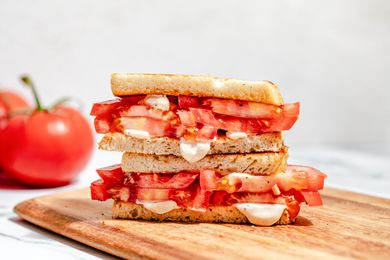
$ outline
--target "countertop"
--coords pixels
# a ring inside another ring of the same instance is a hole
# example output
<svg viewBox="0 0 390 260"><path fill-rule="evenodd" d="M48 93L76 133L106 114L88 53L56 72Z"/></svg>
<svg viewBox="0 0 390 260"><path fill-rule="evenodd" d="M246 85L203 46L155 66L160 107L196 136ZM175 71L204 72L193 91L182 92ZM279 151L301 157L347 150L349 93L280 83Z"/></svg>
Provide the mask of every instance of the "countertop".
<svg viewBox="0 0 390 260"><path fill-rule="evenodd" d="M72 184L64 187L49 189L24 189L15 184L4 181L0 177L0 243L2 250L2 257L17 259L28 257L34 259L115 259L112 256L38 227L21 220L11 211L18 202L34 197L61 191L70 190L89 186L90 182L97 179L96 168L120 162L120 153L97 151L90 162L80 175L79 179ZM289 164L300 164L313 166L328 174L325 186L340 188L372 195L390 198L390 155L378 154L328 147L305 147L303 148L290 148Z"/></svg>

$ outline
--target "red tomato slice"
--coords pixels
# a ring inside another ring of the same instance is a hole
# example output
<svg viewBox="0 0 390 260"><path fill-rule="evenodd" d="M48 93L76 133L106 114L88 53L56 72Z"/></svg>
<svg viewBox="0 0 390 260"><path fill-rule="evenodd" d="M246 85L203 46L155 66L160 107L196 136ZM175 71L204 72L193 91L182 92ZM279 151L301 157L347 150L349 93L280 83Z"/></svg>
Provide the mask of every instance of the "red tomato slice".
<svg viewBox="0 0 390 260"><path fill-rule="evenodd" d="M182 125L186 126L195 127L196 125L195 119L193 113L189 112L191 111L182 110L178 110L177 112L178 114Z"/></svg>
<svg viewBox="0 0 390 260"><path fill-rule="evenodd" d="M286 104L282 106L283 112L280 116L271 121L269 127L269 131L282 131L289 130L294 125L298 118L300 111L300 102L296 102L298 103Z"/></svg>
<svg viewBox="0 0 390 260"><path fill-rule="evenodd" d="M212 195L210 199L210 205L217 206L226 206L227 204L228 199L232 196L231 195L225 191L213 191Z"/></svg>
<svg viewBox="0 0 390 260"><path fill-rule="evenodd" d="M158 201L169 200L170 198L170 192L172 192L172 190L168 189L153 189L143 188L139 188L138 187L136 196L137 200L154 201Z"/></svg>
<svg viewBox="0 0 390 260"><path fill-rule="evenodd" d="M217 115L216 117L220 124L219 125L219 129L222 129L227 131L240 132L254 133L263 132L267 132L269 128L266 124L268 124L268 121L264 120L256 119L247 119L235 117L221 115Z"/></svg>
<svg viewBox="0 0 390 260"><path fill-rule="evenodd" d="M103 201L107 200L111 198L111 196L107 191L106 187L102 180L98 180L91 183L93 184L90 185L91 199L94 200L98 200Z"/></svg>
<svg viewBox="0 0 390 260"><path fill-rule="evenodd" d="M173 175L168 175L146 174L131 174L129 178L130 178L129 182L134 184L136 186L142 188L165 189L184 189L191 185L197 178L199 174L198 173L182 172L171 176Z"/></svg>
<svg viewBox="0 0 390 260"><path fill-rule="evenodd" d="M318 191L299 191L299 192L303 197L306 203L310 206L319 206L323 205L322 199Z"/></svg>
<svg viewBox="0 0 390 260"><path fill-rule="evenodd" d="M213 170L200 170L200 179L199 181L201 190L208 191L213 191L218 189L218 181L219 177L215 171Z"/></svg>
<svg viewBox="0 0 390 260"><path fill-rule="evenodd" d="M261 203L280 204L286 204L286 200L284 197L280 196L276 196L271 192L258 193L238 192L240 193L236 193L232 194L232 197L236 199L238 203Z"/></svg>
<svg viewBox="0 0 390 260"><path fill-rule="evenodd" d="M277 183L276 177L280 174L272 176L253 176L255 175L250 176L238 174L229 174L217 180L217 190L224 190L230 193L241 192L257 192L255 193L263 192L267 192L272 190L273 185Z"/></svg>
<svg viewBox="0 0 390 260"><path fill-rule="evenodd" d="M199 130L197 133L196 139L199 141L208 141L212 140L216 137L217 133L217 128L210 126L205 125L200 129Z"/></svg>
<svg viewBox="0 0 390 260"><path fill-rule="evenodd" d="M144 117L156 119L161 120L165 120L165 121L174 119L176 117L174 113L171 111L164 111L151 108L148 107L143 105L133 105L128 108L128 109L120 111L119 114L122 117Z"/></svg>
<svg viewBox="0 0 390 260"><path fill-rule="evenodd" d="M129 117L125 118L120 118L116 120L116 124L118 129L122 131L125 129L132 129L145 131L150 133L150 135L155 136L169 136L170 134L169 129L170 131L170 122L143 117Z"/></svg>
<svg viewBox="0 0 390 260"><path fill-rule="evenodd" d="M111 128L111 124L107 117L103 117L97 116L94 120L94 125L96 132L100 134L104 134L110 132Z"/></svg>
<svg viewBox="0 0 390 260"><path fill-rule="evenodd" d="M123 184L124 176L120 164L116 164L116 165L107 166L107 167L100 168L96 170L99 175L106 185L110 187Z"/></svg>
<svg viewBox="0 0 390 260"><path fill-rule="evenodd" d="M111 111L117 107L122 104L122 99L118 98L117 99L109 100L97 103L94 103L91 110L90 115L95 116L97 116L106 114Z"/></svg>
<svg viewBox="0 0 390 260"><path fill-rule="evenodd" d="M198 186L197 192L194 199L193 198L192 205L188 208L194 211L202 212L206 212L207 208L209 205L210 198L212 193L211 191L207 191L203 190L199 187Z"/></svg>
<svg viewBox="0 0 390 260"><path fill-rule="evenodd" d="M180 108L185 109L189 109L191 107L199 107L200 105L200 99L198 97L184 96L178 96L178 103Z"/></svg>
<svg viewBox="0 0 390 260"><path fill-rule="evenodd" d="M218 120L214 117L214 115L212 111L208 109L196 108L190 108L190 111L193 113L195 121L202 124L212 126L218 128L220 128L220 124Z"/></svg>
<svg viewBox="0 0 390 260"><path fill-rule="evenodd" d="M282 190L287 191L291 189L300 190L304 190L315 191L323 189L324 185L324 181L327 176L320 171L314 168L305 166L295 165L288 165L285 174L278 174L278 185Z"/></svg>
<svg viewBox="0 0 390 260"><path fill-rule="evenodd" d="M236 100L218 99L216 98L204 99L203 105L210 105L213 112L220 114L244 118L254 118L269 119L278 117L282 113L282 109L278 106L260 103Z"/></svg>
<svg viewBox="0 0 390 260"><path fill-rule="evenodd" d="M133 96L115 99L101 102L98 103L94 103L90 113L90 115L96 116L105 115L109 113L113 110L120 106L127 106L136 104L146 96L142 95L136 95L138 96Z"/></svg>

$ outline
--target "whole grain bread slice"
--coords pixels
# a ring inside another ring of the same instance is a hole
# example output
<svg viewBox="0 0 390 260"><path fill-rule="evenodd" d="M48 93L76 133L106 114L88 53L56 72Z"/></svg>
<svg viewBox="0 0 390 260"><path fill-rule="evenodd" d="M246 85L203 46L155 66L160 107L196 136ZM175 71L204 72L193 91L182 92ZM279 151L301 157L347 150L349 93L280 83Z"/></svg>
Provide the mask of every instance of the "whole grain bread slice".
<svg viewBox="0 0 390 260"><path fill-rule="evenodd" d="M277 86L273 83L269 81L251 81L228 78L205 76L167 74L152 74L130 73L126 74L114 73L111 78L111 86L113 94L120 97L129 95L152 94L177 95L185 95L201 97L211 97L258 102L276 105L282 105L284 102Z"/></svg>
<svg viewBox="0 0 390 260"><path fill-rule="evenodd" d="M177 138L161 137L156 137L148 139L141 139L128 136L119 132L115 132L111 133L107 133L99 143L99 149L111 151L118 151L145 154L170 155L181 156L180 149L180 142ZM215 141L211 142L209 154L221 154L242 153L265 152L276 152L283 149L283 137L281 132L275 132L273 133L267 133L256 135L251 135L245 138L234 140L230 139L225 136L219 136Z"/></svg>
<svg viewBox="0 0 390 260"><path fill-rule="evenodd" d="M157 214L145 208L141 205L129 202L115 201L113 205L113 218L120 219L134 219L154 221L163 221L186 222L211 222L245 224L250 223L245 215L241 213L238 209L233 206L210 206L206 212L191 211L191 210L182 208L173 210L163 214ZM287 210L284 211L281 217L275 224L289 224L294 222L290 218Z"/></svg>
<svg viewBox="0 0 390 260"><path fill-rule="evenodd" d="M175 173L183 171L192 171L202 169L209 169L227 173L234 172L241 172L256 175L271 175L283 172L285 171L288 154L287 147L284 147L281 151L277 152L252 153L248 154L230 154L208 155L202 159L196 162L190 163L183 158L172 155L149 155L125 152L122 157L122 170L125 172L152 173L165 174Z"/></svg>

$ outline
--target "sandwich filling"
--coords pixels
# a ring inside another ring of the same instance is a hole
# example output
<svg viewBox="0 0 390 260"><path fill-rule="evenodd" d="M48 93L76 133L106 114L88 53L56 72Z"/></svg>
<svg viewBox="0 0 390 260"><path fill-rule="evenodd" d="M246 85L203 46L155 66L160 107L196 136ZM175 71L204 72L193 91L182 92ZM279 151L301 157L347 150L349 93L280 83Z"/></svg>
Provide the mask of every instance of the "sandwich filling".
<svg viewBox="0 0 390 260"><path fill-rule="evenodd" d="M299 212L301 203L305 202L310 206L318 206L323 204L318 191L322 189L326 175L315 169L308 167L289 165L284 173L266 176L252 175L244 173L228 173L209 170L190 171L168 174L131 173L123 172L120 165L114 165L96 170L101 179L91 183L91 195L94 200L103 200L113 199L117 201L136 203L157 214L163 214L179 208L200 212L205 212L215 206L225 207L232 206L238 209L252 223L258 225L271 225L276 223L286 210L291 221L295 219Z"/></svg>
<svg viewBox="0 0 390 260"><path fill-rule="evenodd" d="M198 161L204 157L210 149L210 143L220 136L225 136L233 140L245 138L249 135L289 130L295 123L299 115L299 103L286 104L278 106L255 102L214 98L204 98L188 96L142 95L125 97L94 104L91 113L95 118L95 128L98 133L120 132L135 138L148 139L155 137L165 137L176 138L180 140L180 150L183 157L190 162Z"/></svg>

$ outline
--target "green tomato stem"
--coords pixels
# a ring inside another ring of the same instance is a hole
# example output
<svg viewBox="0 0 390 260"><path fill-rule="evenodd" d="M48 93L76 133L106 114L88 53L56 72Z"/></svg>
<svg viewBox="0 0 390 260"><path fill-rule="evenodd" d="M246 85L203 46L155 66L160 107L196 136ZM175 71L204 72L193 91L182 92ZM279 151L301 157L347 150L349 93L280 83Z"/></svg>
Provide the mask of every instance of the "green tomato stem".
<svg viewBox="0 0 390 260"><path fill-rule="evenodd" d="M44 109L41 103L36 89L34 84L31 79L26 75L24 75L20 77L21 81L28 87L32 90L36 105L36 110L39 111L43 111Z"/></svg>

